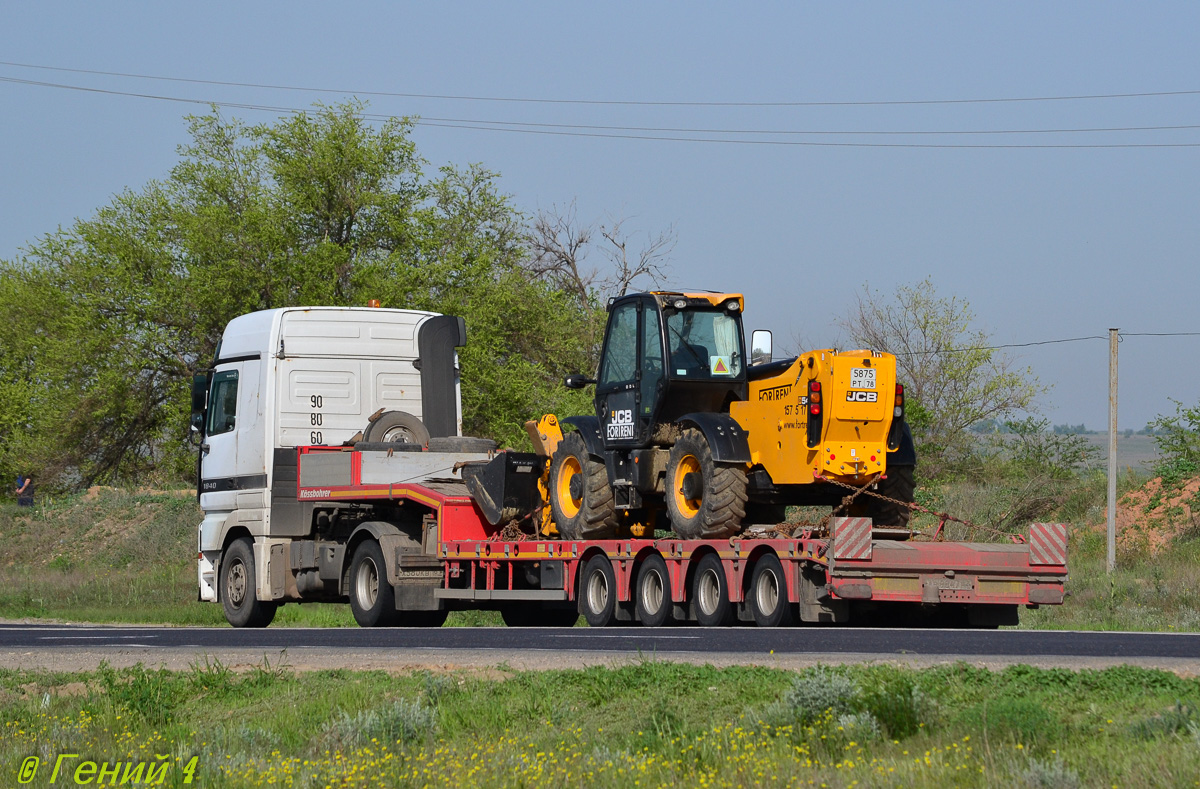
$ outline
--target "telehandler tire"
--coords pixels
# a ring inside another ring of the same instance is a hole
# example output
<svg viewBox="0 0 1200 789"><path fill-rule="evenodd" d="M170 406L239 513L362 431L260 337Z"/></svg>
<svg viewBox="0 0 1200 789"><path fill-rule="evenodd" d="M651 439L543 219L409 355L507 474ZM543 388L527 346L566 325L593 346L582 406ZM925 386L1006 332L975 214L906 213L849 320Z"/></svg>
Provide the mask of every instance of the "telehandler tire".
<svg viewBox="0 0 1200 789"><path fill-rule="evenodd" d="M241 538L232 542L222 558L220 569L219 589L226 619L234 627L262 628L268 626L274 618L277 608L276 602L258 600L256 594L257 585L252 543L249 538Z"/></svg>
<svg viewBox="0 0 1200 789"><path fill-rule="evenodd" d="M568 540L605 539L615 537L618 523L612 492L604 464L592 459L581 436L577 431L566 435L555 451L550 471L549 494L552 516L562 538Z"/></svg>
<svg viewBox="0 0 1200 789"><path fill-rule="evenodd" d="M745 471L741 466L715 464L707 440L699 430L689 429L684 431L671 450L666 469L666 503L673 530L683 539L723 539L740 532L746 512L747 486Z"/></svg>
<svg viewBox="0 0 1200 789"><path fill-rule="evenodd" d="M879 481L876 493L907 503L915 502L914 465L898 465L887 468L886 478ZM860 498L867 500L866 514L872 518L874 527L907 529L912 512L910 508L877 498L864 495Z"/></svg>

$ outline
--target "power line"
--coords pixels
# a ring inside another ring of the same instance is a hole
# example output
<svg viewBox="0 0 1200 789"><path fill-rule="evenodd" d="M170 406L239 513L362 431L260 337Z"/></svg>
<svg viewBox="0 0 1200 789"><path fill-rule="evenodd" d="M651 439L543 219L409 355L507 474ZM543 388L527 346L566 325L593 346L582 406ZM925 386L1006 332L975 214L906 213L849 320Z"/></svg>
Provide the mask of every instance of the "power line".
<svg viewBox="0 0 1200 789"><path fill-rule="evenodd" d="M175 77L135 73L73 68L6 61L0 61L0 65L59 72L231 87L407 98L484 102L615 106L722 107L835 107L941 105L1098 100L1200 95L1200 90L1155 91L1099 94L949 99L851 101L699 101L617 100L484 96L464 94L442 94L341 89Z"/></svg>
<svg viewBox="0 0 1200 789"><path fill-rule="evenodd" d="M905 352L894 352L895 356L909 356L959 353L975 351L989 351L1016 348L1078 342L1092 340L1101 340L1108 341L1109 337L1105 335L1087 335L1084 336L1018 343L1013 343L990 346L978 346L943 349L933 349ZM1119 332L1119 337L1179 337L1200 336L1200 332Z"/></svg>
<svg viewBox="0 0 1200 789"><path fill-rule="evenodd" d="M1200 147L1200 142L1160 143L1035 143L1020 144L1000 143L877 143L873 142L745 139L597 131L584 131L588 126L561 128L514 128L514 126L542 126L542 124L511 124L507 126L493 125L506 122L485 121L427 120L418 118L410 119L417 125L436 128L448 128L571 137L740 145L803 147L944 149L1060 149L1193 148ZM0 82L61 89L105 95L122 96L180 103L292 114L304 114L308 109L254 103L205 100L7 77L0 77ZM364 113L365 118L380 120L400 120L406 116ZM1179 126L1163 128L1200 128ZM756 130L757 134L774 133ZM830 135L836 132L813 132ZM925 132L925 134L941 134L941 132Z"/></svg>

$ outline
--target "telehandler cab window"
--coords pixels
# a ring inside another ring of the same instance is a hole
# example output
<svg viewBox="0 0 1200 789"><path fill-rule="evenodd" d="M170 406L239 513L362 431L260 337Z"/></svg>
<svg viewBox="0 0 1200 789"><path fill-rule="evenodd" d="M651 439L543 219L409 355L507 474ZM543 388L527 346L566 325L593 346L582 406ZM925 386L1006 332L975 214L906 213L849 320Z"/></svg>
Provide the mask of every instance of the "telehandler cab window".
<svg viewBox="0 0 1200 789"><path fill-rule="evenodd" d="M604 352L603 368L600 377L600 385L625 382L634 380L637 367L637 314L638 306L636 302L629 302L618 307L611 317L608 337Z"/></svg>
<svg viewBox="0 0 1200 789"><path fill-rule="evenodd" d="M207 435L211 436L232 431L235 426L238 380L238 374L236 370L217 372L213 377L209 400Z"/></svg>
<svg viewBox="0 0 1200 789"><path fill-rule="evenodd" d="M669 315L666 320L670 350L670 372L673 377L718 379L737 377L742 370L740 323L722 311L712 310L682 310Z"/></svg>

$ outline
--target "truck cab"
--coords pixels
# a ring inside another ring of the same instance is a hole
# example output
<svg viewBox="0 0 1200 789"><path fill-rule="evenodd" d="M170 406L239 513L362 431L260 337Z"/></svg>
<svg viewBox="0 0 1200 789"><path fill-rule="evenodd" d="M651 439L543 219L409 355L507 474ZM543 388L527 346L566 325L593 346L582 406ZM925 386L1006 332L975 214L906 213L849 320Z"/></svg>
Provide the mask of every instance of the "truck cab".
<svg viewBox="0 0 1200 789"><path fill-rule="evenodd" d="M204 518L199 527L199 599L217 601L219 565L233 533L243 535L253 544L256 590L258 599L271 600L282 596L270 573L272 538L302 538L312 533L316 502L297 501L297 446L344 446L355 442L424 445L433 437L461 436L461 395L456 349L465 343L465 324L461 318L411 310L340 307L299 307L259 311L235 318L226 327L210 370L193 381L193 430L199 446L197 490Z"/></svg>

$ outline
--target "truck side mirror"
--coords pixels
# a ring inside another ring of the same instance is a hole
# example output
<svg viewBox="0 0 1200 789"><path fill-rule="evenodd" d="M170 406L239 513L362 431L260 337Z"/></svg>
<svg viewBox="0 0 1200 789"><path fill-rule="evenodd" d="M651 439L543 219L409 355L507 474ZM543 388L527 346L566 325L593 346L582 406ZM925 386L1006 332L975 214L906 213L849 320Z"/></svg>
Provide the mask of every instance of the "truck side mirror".
<svg viewBox="0 0 1200 789"><path fill-rule="evenodd" d="M750 363L753 365L767 363L772 360L772 333L768 330L754 330L752 334L751 349L751 358Z"/></svg>
<svg viewBox="0 0 1200 789"><path fill-rule="evenodd" d="M564 385L570 389L581 389L588 385L595 384L597 381L580 374L575 374L564 377Z"/></svg>
<svg viewBox="0 0 1200 789"><path fill-rule="evenodd" d="M193 414L201 414L205 411L207 396L209 385L209 374L197 374L193 376L191 394L191 410Z"/></svg>

